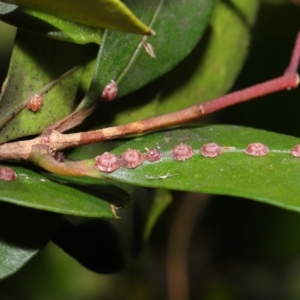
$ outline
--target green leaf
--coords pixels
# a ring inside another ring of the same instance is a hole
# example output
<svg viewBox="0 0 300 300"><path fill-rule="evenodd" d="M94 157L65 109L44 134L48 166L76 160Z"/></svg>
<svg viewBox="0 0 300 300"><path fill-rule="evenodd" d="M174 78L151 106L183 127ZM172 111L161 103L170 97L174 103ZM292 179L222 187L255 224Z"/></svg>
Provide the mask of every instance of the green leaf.
<svg viewBox="0 0 300 300"><path fill-rule="evenodd" d="M154 163L144 162L142 166L135 169L128 169L122 168L110 174L104 174L107 178L141 186L218 194L239 196L278 206L283 208L300 211L300 185L298 180L294 180L300 172L300 159L292 156L288 151L299 142L298 138L256 129L226 125L216 125L201 127L192 127L185 129L176 129L142 136L124 144L113 152L119 155L129 148L144 151L145 148L159 147L163 156L162 160ZM195 151L195 155L187 161L176 161L171 158L170 150L176 145L182 143L189 144ZM203 144L214 142L226 148L221 156L214 158L205 158L198 153ZM243 151L249 143L260 142L266 144L271 151L268 155L261 157L254 157L246 155Z"/></svg>
<svg viewBox="0 0 300 300"><path fill-rule="evenodd" d="M113 30L117 30L141 34L151 34L151 30L144 24L119 0L91 0L87 1L79 0L64 0L58 1L46 0L42 1L36 0L7 0L2 2L12 3L23 7L40 11L69 20L84 24L90 26L101 28L108 28Z"/></svg>
<svg viewBox="0 0 300 300"><path fill-rule="evenodd" d="M13 5L4 3L0 3L0 19L8 24L36 33L43 35L47 37L70 42L81 44L92 43L90 42L100 44L103 30L102 29L93 27L60 18L52 15L37 11L20 7Z"/></svg>
<svg viewBox="0 0 300 300"><path fill-rule="evenodd" d="M43 95L43 105L40 111L33 112L26 109L26 101L29 102L30 98L37 94L49 84L76 66L85 65L95 54L93 45L87 45L83 46L50 39L18 30L16 40L12 56L5 89L0 98L0 143L23 136L40 133L49 125L71 113L76 103L76 96L77 90L81 77L81 69L79 69L63 79L57 81L56 85Z"/></svg>
<svg viewBox="0 0 300 300"><path fill-rule="evenodd" d="M147 218L153 197L153 191L148 189L122 185L125 186L132 199L125 209L118 208L117 213L120 218L112 220L94 219L67 218L64 228L55 235L53 241L67 253L72 256L87 268L95 272L106 273L121 271L132 262L133 258L140 252L143 242L143 235Z"/></svg>
<svg viewBox="0 0 300 300"><path fill-rule="evenodd" d="M118 185L121 190L122 195L129 194L131 201L126 203L125 207L116 210L117 216L121 218L113 220L93 220L74 218L68 218L67 222L64 227L54 238L54 242L66 252L77 260L87 268L99 273L109 273L119 271L129 264L140 250L144 241L145 231L149 234L159 214L170 198L167 191L161 192L154 198L155 192L151 189L147 189L124 184L119 182L112 182ZM120 145L120 141L114 140L86 145L74 148L66 156L68 159L77 160L91 159L91 168L98 174L100 173L94 169L94 157L106 151L110 151L118 145ZM101 180L87 177L73 177L59 176L55 174L45 175L53 180L61 179L78 184L85 185L90 189L89 182L101 183ZM119 190L115 187L108 192L114 195ZM111 188L111 181L106 181L107 188Z"/></svg>
<svg viewBox="0 0 300 300"><path fill-rule="evenodd" d="M94 79L96 89L99 90L99 86L103 88L112 80L116 81L118 85L118 95L119 97L137 89L170 70L180 61L189 54L202 36L207 25L213 8L214 0L204 1L186 0L183 6L181 1L166 1L158 0L150 1L142 0L138 1L132 0L128 0L127 3L132 9L145 23L150 24L157 31L157 35L150 38L142 37L130 34L125 34L118 32L108 31L105 40L103 38L101 58L98 68L98 73ZM154 59L146 50L150 43L154 51L155 57Z"/></svg>
<svg viewBox="0 0 300 300"><path fill-rule="evenodd" d="M110 204L106 199L101 199L99 193L97 196L92 193L87 191L85 192L77 188L67 186L63 184L59 184L51 181L47 178L27 169L19 167L12 167L17 174L17 180L9 182L4 181L0 181L0 200L28 207L65 214L89 217L98 217L113 218L115 217L111 209Z"/></svg>
<svg viewBox="0 0 300 300"><path fill-rule="evenodd" d="M36 255L39 250L47 244L58 227L62 224L63 220L60 215L26 208L6 203L0 202L0 217L1 221L0 232L0 279L3 279L13 274L26 264L32 257Z"/></svg>
<svg viewBox="0 0 300 300"><path fill-rule="evenodd" d="M114 124L125 124L133 121L171 112L185 108L196 103L204 102L219 96L228 91L233 84L243 64L249 50L251 28L259 6L259 1L241 1L237 0L238 6L230 5L226 2L218 1L215 7L209 23L209 27L203 39L199 42L188 56L170 72L164 75L140 90L121 99L109 105L103 115L111 115L113 111ZM134 81L134 75L129 78Z"/></svg>
<svg viewBox="0 0 300 300"><path fill-rule="evenodd" d="M87 191L93 191L97 193L97 196L102 196L105 200L118 206L124 206L125 202L129 201L130 199L129 195L122 189L104 180L99 179L86 176L66 176L49 173L42 173L42 175L48 178L53 181L64 184L64 185L68 185L72 187L83 188Z"/></svg>

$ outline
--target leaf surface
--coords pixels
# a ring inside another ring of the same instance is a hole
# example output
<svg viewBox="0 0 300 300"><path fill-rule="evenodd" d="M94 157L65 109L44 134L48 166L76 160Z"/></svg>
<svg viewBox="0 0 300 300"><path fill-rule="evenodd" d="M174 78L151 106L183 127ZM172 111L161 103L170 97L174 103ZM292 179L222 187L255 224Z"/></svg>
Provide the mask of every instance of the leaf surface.
<svg viewBox="0 0 300 300"><path fill-rule="evenodd" d="M56 214L21 207L7 203L1 202L0 205L0 254L0 279L3 279L13 274L26 264L42 247L44 247L51 238L53 234L63 222L62 217Z"/></svg>
<svg viewBox="0 0 300 300"><path fill-rule="evenodd" d="M239 196L271 204L300 212L300 184L296 179L300 171L300 159L292 156L289 150L299 143L298 138L256 129L226 125L214 125L202 127L190 127L186 129L175 129L142 136L124 144L113 152L119 155L129 148L138 149L145 152L145 148L159 147L163 156L162 160L154 163L144 162L142 166L135 169L122 168L110 174L104 174L107 178L136 185L159 188ZM170 149L181 143L189 144L196 152L193 157L185 161L176 161L171 158ZM225 147L222 155L215 158L207 158L200 155L199 150L203 144L214 142ZM268 155L261 157L248 156L243 152L247 145L254 142L260 142L266 144L271 151Z"/></svg>
<svg viewBox="0 0 300 300"><path fill-rule="evenodd" d="M106 28L141 34L150 34L150 29L144 24L130 11L125 4L118 0L91 0L87 1L79 0L63 0L59 1L45 0L41 1L37 0L6 0L5 2L40 11L90 26L101 28Z"/></svg>
<svg viewBox="0 0 300 300"><path fill-rule="evenodd" d="M9 182L0 180L0 200L28 207L65 214L89 217L99 217L114 218L109 202L100 197L99 193L94 195L93 193L87 191L83 191L75 187L70 187L66 185L53 182L47 178L27 169L19 167L12 167L17 174L17 180Z"/></svg>
<svg viewBox="0 0 300 300"><path fill-rule="evenodd" d="M52 38L69 42L78 43L78 44L95 43L100 44L103 30L95 27L85 25L72 21L60 18L56 16L34 10L28 9L5 3L0 3L0 19L8 24L36 33Z"/></svg>
<svg viewBox="0 0 300 300"><path fill-rule="evenodd" d="M126 205L125 209L120 208L116 211L119 218L113 220L72 218L67 220L63 229L56 234L53 240L57 245L87 268L95 272L102 273L110 273L120 271L130 264L135 256L140 252L143 242L143 235L150 207L152 203L153 195L153 191L145 188L136 187L123 185L130 196L132 200Z"/></svg>
<svg viewBox="0 0 300 300"><path fill-rule="evenodd" d="M214 0L204 1L187 0L183 6L181 1L167 1L159 0L149 1L143 0L139 1L129 0L126 2L132 9L146 24L150 24L157 34L149 38L112 31L108 31L105 39L103 39L103 45L101 61L97 66L98 70L94 80L96 82L95 86L101 85L103 89L112 79L118 83L118 97L127 94L137 89L173 68L181 60L190 53L202 36L207 25L212 11ZM149 48L154 50L155 59L149 53Z"/></svg>
<svg viewBox="0 0 300 300"><path fill-rule="evenodd" d="M35 94L40 94L40 90L44 88L50 83L60 78L62 75L76 67L83 65L89 61L94 54L94 45L87 45L83 46L50 39L19 30L17 34L6 83L4 91L1 95L0 102L0 143L23 136L40 133L49 125L71 113L76 103L76 96L77 90L81 77L81 69L79 69L62 80L58 80L56 85L42 95L43 99L43 106L39 111L35 112L29 111L25 106Z"/></svg>
<svg viewBox="0 0 300 300"><path fill-rule="evenodd" d="M206 32L203 38L198 42L189 55L174 68L170 71L136 92L125 97L108 105L103 115L113 116L114 124L125 124L133 121L171 112L185 108L196 103L204 102L219 96L228 91L234 82L241 68L249 50L251 28L258 10L259 2L255 0L246 2L234 1L238 5L229 5L221 1L217 2L215 6ZM129 80L136 80L132 75ZM146 68L151 68L151 64ZM151 37L149 41L155 38Z"/></svg>
<svg viewBox="0 0 300 300"><path fill-rule="evenodd" d="M86 176L66 176L49 173L42 173L42 175L46 177L55 182L60 183L64 185L68 185L72 187L79 188L84 188L85 191L94 191L96 196L102 196L105 200L118 206L124 206L125 202L130 200L130 196L122 189L110 183L105 180Z"/></svg>

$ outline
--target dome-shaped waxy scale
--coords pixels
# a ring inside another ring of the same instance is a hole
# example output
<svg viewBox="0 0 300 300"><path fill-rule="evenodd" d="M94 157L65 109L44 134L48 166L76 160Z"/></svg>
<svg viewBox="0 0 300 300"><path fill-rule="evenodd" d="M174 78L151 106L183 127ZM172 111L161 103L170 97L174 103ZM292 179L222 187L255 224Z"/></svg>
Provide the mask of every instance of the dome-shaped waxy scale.
<svg viewBox="0 0 300 300"><path fill-rule="evenodd" d="M155 148L151 149L149 149L146 154L145 159L149 161L149 162L153 162L161 160L161 154L160 150L159 150Z"/></svg>
<svg viewBox="0 0 300 300"><path fill-rule="evenodd" d="M267 146L259 142L254 142L256 143L250 143L244 151L247 154L251 156L263 156L269 153L269 150Z"/></svg>
<svg viewBox="0 0 300 300"><path fill-rule="evenodd" d="M15 171L8 167L0 167L0 180L9 181L13 181L17 179L17 173L16 175Z"/></svg>
<svg viewBox="0 0 300 300"><path fill-rule="evenodd" d="M207 143L209 144L204 144L200 149L200 154L204 156L205 157L209 157L211 158L219 156L223 153L223 148L217 144L215 143Z"/></svg>
<svg viewBox="0 0 300 300"><path fill-rule="evenodd" d="M193 149L188 145L182 143L172 148L171 155L174 160L183 161L188 159L192 157L194 153Z"/></svg>
<svg viewBox="0 0 300 300"><path fill-rule="evenodd" d="M96 169L106 173L110 173L120 168L120 162L119 158L115 155L111 153L107 152L106 152L101 155L97 156L95 159L95 163L94 165Z"/></svg>
<svg viewBox="0 0 300 300"><path fill-rule="evenodd" d="M293 155L295 157L300 157L300 144L298 144L290 150L291 155Z"/></svg>
<svg viewBox="0 0 300 300"><path fill-rule="evenodd" d="M32 111L35 112L41 109L43 103L43 99L41 95L36 94L36 95L33 96L30 101L27 105L27 109Z"/></svg>
<svg viewBox="0 0 300 300"><path fill-rule="evenodd" d="M145 155L144 155L138 150L128 149L122 154L120 158L121 164L123 167L131 169L135 168L139 166L143 163L145 159Z"/></svg>
<svg viewBox="0 0 300 300"><path fill-rule="evenodd" d="M114 100L116 98L118 91L117 83L112 80L108 85L106 85L100 96L100 99L107 102L110 101Z"/></svg>

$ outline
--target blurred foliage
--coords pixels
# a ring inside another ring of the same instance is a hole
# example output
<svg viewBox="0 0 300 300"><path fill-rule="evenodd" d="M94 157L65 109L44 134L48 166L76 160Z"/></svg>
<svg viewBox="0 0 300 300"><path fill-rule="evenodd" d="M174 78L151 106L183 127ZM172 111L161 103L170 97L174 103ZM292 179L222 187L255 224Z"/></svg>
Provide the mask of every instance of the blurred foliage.
<svg viewBox="0 0 300 300"><path fill-rule="evenodd" d="M1 38L0 57L0 83L2 84L6 76L10 57L13 45L14 36L16 31L16 28L9 25L0 21L0 34Z"/></svg>
<svg viewBox="0 0 300 300"><path fill-rule="evenodd" d="M141 34L150 34L150 28L146 25L122 2L118 0L90 0L88 3L81 0L63 0L59 2L48 0L38 1L40 0L14 0L13 5L3 6L3 13L11 12L16 9L16 5L22 8L26 8L27 12L32 12L33 9L38 11L45 12L43 20L46 23L55 27L59 24L61 25L62 19L76 22L78 26L82 24L96 28L106 28L114 30L120 30L125 32L129 32ZM3 0L2 2L12 3L10 0ZM18 27L22 27L16 21L15 25ZM85 34L87 33L84 28L81 34ZM36 18L40 18L40 14L36 14ZM62 31L65 29L70 30L65 27L61 27ZM52 15L58 16L57 21ZM41 24L36 23L37 26L41 26ZM21 24L23 20L19 20ZM20 19L24 18L23 15ZM39 29L36 30L40 33Z"/></svg>

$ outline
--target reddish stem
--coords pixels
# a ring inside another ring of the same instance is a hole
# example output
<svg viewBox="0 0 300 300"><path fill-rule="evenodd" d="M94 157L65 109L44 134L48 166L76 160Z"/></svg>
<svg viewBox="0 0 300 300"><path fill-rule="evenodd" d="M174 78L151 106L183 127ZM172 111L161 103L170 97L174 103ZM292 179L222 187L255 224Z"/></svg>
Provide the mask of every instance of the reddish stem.
<svg viewBox="0 0 300 300"><path fill-rule="evenodd" d="M299 76L295 73L291 74L291 73L286 74L282 76L272 80L267 81L263 83L257 84L248 88L228 94L202 104L204 110L204 114L208 114L227 107L262 96L276 92L286 89L289 89L297 87L299 80Z"/></svg>
<svg viewBox="0 0 300 300"><path fill-rule="evenodd" d="M285 74L293 74L297 73L298 68L300 59L300 30L297 35L293 51L291 59L289 65L285 71Z"/></svg>
<svg viewBox="0 0 300 300"><path fill-rule="evenodd" d="M33 145L38 144L46 144L49 149L53 152L72 147L126 136L135 134L148 132L193 121L207 114L217 111L226 107L250 100L254 98L282 90L294 88L299 84L299 77L297 73L300 57L300 32L299 30L290 62L283 76L253 86L245 89L228 94L202 104L197 104L180 111L139 121L124 125L111 127L89 132L70 134L62 134L55 130L49 130L50 133L44 133L47 137L47 139L42 135L34 140L11 143L0 145L0 160L7 159L28 159ZM65 126L62 121L62 127Z"/></svg>
<svg viewBox="0 0 300 300"><path fill-rule="evenodd" d="M111 127L93 131L76 134L64 135L58 138L60 140L56 146L57 150L78 145L88 144L92 143L126 136L139 133L143 133L175 125L191 122L203 116L227 107L262 96L287 89L296 88L299 83L299 77L297 73L300 57L300 30L296 39L291 59L288 67L283 76L253 86L245 89L228 94L201 104L197 104L183 110L168 114L147 119L119 126ZM68 140L68 144L67 144L62 140Z"/></svg>

